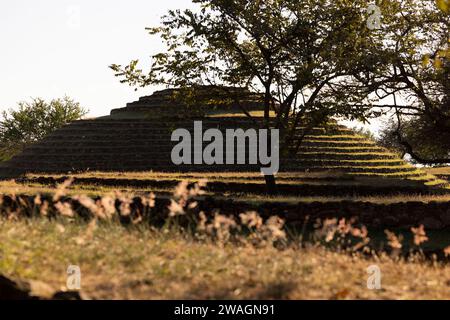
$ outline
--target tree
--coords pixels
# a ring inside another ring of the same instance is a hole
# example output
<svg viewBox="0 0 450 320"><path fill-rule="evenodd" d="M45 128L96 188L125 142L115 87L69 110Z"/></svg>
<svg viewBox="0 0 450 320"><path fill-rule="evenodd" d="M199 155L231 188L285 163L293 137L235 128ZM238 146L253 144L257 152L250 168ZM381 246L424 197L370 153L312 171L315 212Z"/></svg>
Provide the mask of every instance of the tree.
<svg viewBox="0 0 450 320"><path fill-rule="evenodd" d="M42 139L53 131L72 121L76 120L87 114L87 110L81 107L80 104L67 97L61 99L57 99L47 102L40 98L35 98L28 102L19 102L17 110L11 109L2 113L3 118L0 122L0 160L6 160L20 152L27 146Z"/></svg>
<svg viewBox="0 0 450 320"><path fill-rule="evenodd" d="M366 85L372 87L380 99L390 97L392 102L381 107L392 112L394 119L385 129L381 139L387 144L395 147L403 153L407 153L416 162L424 164L441 164L450 163L450 50L449 46L450 38L450 0L401 0L403 1L389 1L390 11L398 13L385 17L384 26L379 32L384 34L384 41L380 43L378 53L375 57L380 67L370 74L366 80Z"/></svg>
<svg viewBox="0 0 450 320"><path fill-rule="evenodd" d="M264 118L255 120L262 127L277 127L281 134L281 153L290 152L297 153L303 138L313 126L331 116L343 116L353 119L365 120L370 114L370 103L367 99L368 89L360 85L356 75L378 67L366 58L380 40L369 36L371 32L367 27L366 15L367 1L295 0L192 0L199 6L199 10L171 11L162 18L162 26L148 29L152 35L159 35L167 45L167 51L153 55L150 71L146 73L138 68L138 59L124 67L116 64L110 66L122 82L135 86L163 85L185 88L195 85L216 85L226 91L231 86L244 87L264 93ZM247 116L252 117L239 102L239 98L233 96L233 92L228 91L229 96L233 98ZM302 136L295 137L295 129L300 125L307 127ZM275 184L273 176L266 176L267 185L273 191ZM270 118L270 111L275 112L275 120Z"/></svg>
<svg viewBox="0 0 450 320"><path fill-rule="evenodd" d="M410 161L423 164L435 164L436 159L445 159L449 157L450 143L449 129L443 130L433 124L433 122L423 116L416 116L412 117L402 117L400 131L398 127L398 122L394 120L389 121L385 127L381 131L380 137L378 139L379 143L389 149L395 150L400 154L402 158L406 155L410 155ZM408 145L413 146L413 155L410 150L398 140L399 130L402 138ZM426 159L425 161L421 159Z"/></svg>

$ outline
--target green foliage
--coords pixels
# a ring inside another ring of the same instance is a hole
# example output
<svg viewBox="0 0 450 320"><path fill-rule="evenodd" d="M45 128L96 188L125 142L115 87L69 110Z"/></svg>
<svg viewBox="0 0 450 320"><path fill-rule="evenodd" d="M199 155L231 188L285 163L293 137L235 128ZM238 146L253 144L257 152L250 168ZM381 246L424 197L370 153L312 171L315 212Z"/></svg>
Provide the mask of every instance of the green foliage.
<svg viewBox="0 0 450 320"><path fill-rule="evenodd" d="M353 127L352 130L355 134L360 135L366 138L371 140L372 141L376 140L376 138L372 132L368 129L364 128Z"/></svg>
<svg viewBox="0 0 450 320"><path fill-rule="evenodd" d="M199 10L171 11L163 17L161 26L148 29L151 34L159 35L167 45L167 51L153 55L150 71L146 73L137 67L138 61L133 59L128 66L110 65L118 78L132 86L164 85L178 87L187 87L195 85L240 86L263 92L265 96L264 103L266 121L269 116L269 110L275 111L280 129L289 129L303 121L306 113L319 121L328 116L339 115L354 119L365 120L369 114L366 87L358 86L359 73L377 66L366 58L379 42L377 37L368 37L372 33L366 26L366 15L367 1L285 0L259 1L193 0L199 6Z"/></svg>
<svg viewBox="0 0 450 320"><path fill-rule="evenodd" d="M414 161L425 164L450 163L449 133L450 129L450 59L449 50L450 15L448 11L448 0L397 0L382 3L384 10L382 27L375 32L383 38L373 56L379 66L365 75L361 80L371 87L378 98L382 102L381 109L394 117L393 122L388 125L383 134L381 140L385 146L396 149L403 154L409 154Z"/></svg>
<svg viewBox="0 0 450 320"><path fill-rule="evenodd" d="M167 46L167 51L153 55L149 73L141 71L135 59L126 67L115 64L111 67L122 82L134 86L163 85L181 87L196 85L241 86L264 92L264 119L269 119L269 111L275 111L277 121L286 145L300 146L302 138L293 138L293 127L300 125L310 126L304 123L306 118L318 123L327 117L336 116L365 121L370 117L382 115L393 109L397 111L399 123L413 116L420 122L428 121L426 132L450 130L449 0L394 0L376 2L382 15L379 29L368 28L368 2L340 0L275 0L265 1L243 0L193 0L199 9L169 11L159 27L148 29L150 34L160 36ZM405 134L401 143L417 161L447 163L449 159L422 159L414 156L416 146L408 142ZM405 104L393 103L393 95ZM432 138L445 139L435 133Z"/></svg>
<svg viewBox="0 0 450 320"><path fill-rule="evenodd" d="M57 99L47 102L40 98L35 98L28 102L19 102L17 110L11 109L2 113L3 118L0 122L0 159L5 161L21 151L30 144L40 140L53 131L72 121L76 120L87 114L87 111L76 102L68 97L65 97L61 99Z"/></svg>
<svg viewBox="0 0 450 320"><path fill-rule="evenodd" d="M414 153L417 155L416 158L429 160L429 164L433 164L434 159L441 159L450 157L450 131L435 125L432 121L424 116L419 117L411 117L401 122L400 130L397 123L393 121L388 122L381 132L379 140L380 144L392 150L395 150L404 156L406 154L410 154L409 150L399 142L398 134L401 134L401 139L408 141L409 145L414 146ZM412 157L411 161L418 163L424 162Z"/></svg>

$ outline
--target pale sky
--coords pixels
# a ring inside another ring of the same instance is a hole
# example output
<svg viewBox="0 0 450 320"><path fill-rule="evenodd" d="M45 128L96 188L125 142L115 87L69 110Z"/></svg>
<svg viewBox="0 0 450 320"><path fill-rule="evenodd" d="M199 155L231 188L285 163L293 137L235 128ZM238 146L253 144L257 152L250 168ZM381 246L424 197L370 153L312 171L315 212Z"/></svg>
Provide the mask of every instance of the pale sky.
<svg viewBox="0 0 450 320"><path fill-rule="evenodd" d="M139 58L143 68L149 65L149 56L165 49L157 36L149 36L144 27L159 25L160 17L170 9L183 9L192 7L191 0L168 0L162 1L140 0L23 0L6 1L2 0L0 4L0 111L16 107L19 101L28 100L32 97L41 97L47 100L67 95L79 102L90 111L88 116L97 116L108 115L111 109L122 107L128 102L136 100L141 96L151 94L156 88L149 87L135 92L133 88L120 83L108 66L113 63L126 65L131 59ZM369 128L375 132L380 122L376 121ZM354 122L346 124L350 126L358 124Z"/></svg>
<svg viewBox="0 0 450 320"><path fill-rule="evenodd" d="M140 58L143 67L148 66L149 56L164 49L157 37L149 36L144 27L159 25L160 17L170 9L192 7L191 0L168 0L162 1L140 0L18 0L10 1L2 0L0 6L0 111L15 106L18 101L27 100L31 97L39 97L50 99L68 95L90 110L89 116L107 115L112 108L124 107L126 103L136 100L140 96L150 94L155 88L148 88L135 92L133 88L119 82L108 67L111 63L126 64L132 59Z"/></svg>

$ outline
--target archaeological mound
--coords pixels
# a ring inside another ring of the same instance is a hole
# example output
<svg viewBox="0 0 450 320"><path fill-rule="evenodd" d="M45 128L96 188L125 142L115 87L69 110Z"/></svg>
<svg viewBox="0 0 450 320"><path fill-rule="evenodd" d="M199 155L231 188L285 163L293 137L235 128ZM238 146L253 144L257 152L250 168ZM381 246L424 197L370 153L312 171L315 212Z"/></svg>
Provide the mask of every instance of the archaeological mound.
<svg viewBox="0 0 450 320"><path fill-rule="evenodd" d="M112 110L110 115L94 119L75 121L55 131L41 141L30 146L18 155L0 165L0 174L4 177L11 177L26 173L73 173L91 171L114 171L129 172L142 171L167 172L259 172L260 165L242 164L227 165L187 164L175 165L171 160L171 150L178 143L171 140L171 133L178 128L184 128L193 134L193 125L195 120L202 120L203 131L213 127L225 133L226 129L240 128L244 130L256 127L255 121L260 124L263 116L263 95L238 88L227 88L210 86L184 90L172 89L158 91L149 96L142 97L136 102L128 103L126 107ZM338 176L345 179L364 178L376 178L380 181L396 179L414 187L426 188L426 174L401 159L394 153L379 146L372 140L338 124L335 120L329 119L323 123L311 128L306 133L304 127L297 127L295 136L304 136L300 147L295 154L291 152L280 155L280 173L287 172L317 174L326 172L326 176ZM253 117L249 117L242 112L243 108Z"/></svg>

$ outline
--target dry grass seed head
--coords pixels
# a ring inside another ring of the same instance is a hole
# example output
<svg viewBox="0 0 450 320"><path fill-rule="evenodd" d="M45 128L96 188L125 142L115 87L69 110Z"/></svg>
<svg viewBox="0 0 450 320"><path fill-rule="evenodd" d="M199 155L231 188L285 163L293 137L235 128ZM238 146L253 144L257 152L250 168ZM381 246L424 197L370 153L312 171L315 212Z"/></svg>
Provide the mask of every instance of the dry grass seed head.
<svg viewBox="0 0 450 320"><path fill-rule="evenodd" d="M187 180L183 180L176 186L174 191L173 194L174 198L178 199L182 199L183 198L187 199L189 193L188 188L187 189L189 183Z"/></svg>
<svg viewBox="0 0 450 320"><path fill-rule="evenodd" d="M321 222L320 220L316 221L315 228L318 229L315 233L317 235L321 238L323 237L327 243L333 240L338 229L338 221L335 217L331 219L326 219ZM322 224L322 226L319 230L320 224Z"/></svg>
<svg viewBox="0 0 450 320"><path fill-rule="evenodd" d="M450 257L450 246L447 247L443 250L444 254L446 257Z"/></svg>
<svg viewBox="0 0 450 320"><path fill-rule="evenodd" d="M133 201L134 195L132 194L124 194L117 190L116 192L115 190L115 196L119 201L120 205L119 206L119 212L121 216L129 216L131 213L131 204Z"/></svg>
<svg viewBox="0 0 450 320"><path fill-rule="evenodd" d="M73 197L73 199L79 202L82 206L86 208L92 213L96 216L99 210L99 209L95 201L90 197L86 195L77 195Z"/></svg>
<svg viewBox="0 0 450 320"><path fill-rule="evenodd" d="M199 214L199 220L197 224L197 229L200 231L206 231L207 218L204 212L202 210Z"/></svg>
<svg viewBox="0 0 450 320"><path fill-rule="evenodd" d="M283 229L284 224L284 220L277 216L272 216L266 221L265 226L267 229L270 235L270 239L274 241L278 240L282 240L286 239L286 234L284 230Z"/></svg>
<svg viewBox="0 0 450 320"><path fill-rule="evenodd" d="M231 230L237 228L238 226L233 218L222 215L216 213L212 222L208 227L207 225L207 230L209 234L215 236L219 242L219 244L223 244L229 241L231 234Z"/></svg>
<svg viewBox="0 0 450 320"><path fill-rule="evenodd" d="M341 236L344 236L351 232L352 226L352 221L347 222L345 218L341 218L343 219L340 219L337 226L337 230Z"/></svg>
<svg viewBox="0 0 450 320"><path fill-rule="evenodd" d="M45 200L44 200L41 205L39 211L40 215L45 217L46 215L47 217L49 206L49 202Z"/></svg>
<svg viewBox="0 0 450 320"><path fill-rule="evenodd" d="M105 196L100 199L100 203L104 211L105 215L109 218L110 218L116 213L115 202L115 198L111 196Z"/></svg>
<svg viewBox="0 0 450 320"><path fill-rule="evenodd" d="M260 229L261 228L263 224L263 220L256 211L250 211L252 212L241 213L239 216L242 224L250 228Z"/></svg>
<svg viewBox="0 0 450 320"><path fill-rule="evenodd" d="M366 239L368 235L368 231L366 227L364 226L363 226L360 228L353 227L352 226L351 231L352 236L364 239Z"/></svg>
<svg viewBox="0 0 450 320"><path fill-rule="evenodd" d="M55 192L53 197L53 201L56 202L60 200L60 198L66 195L66 189L73 183L74 179L75 178L71 177L67 179L62 183L58 185Z"/></svg>
<svg viewBox="0 0 450 320"><path fill-rule="evenodd" d="M170 205L168 206L169 212L169 216L172 217L185 214L184 206L178 202L172 199L170 199Z"/></svg>
<svg viewBox="0 0 450 320"><path fill-rule="evenodd" d="M42 204L42 200L40 195L38 193L34 198L34 205L36 206L40 206Z"/></svg>
<svg viewBox="0 0 450 320"><path fill-rule="evenodd" d="M424 242L428 241L429 239L426 235L426 233L423 225L420 225L420 226L416 228L414 227L411 228L411 232L413 233L414 237L414 244L418 246L420 245Z"/></svg>
<svg viewBox="0 0 450 320"><path fill-rule="evenodd" d="M63 203L59 201L53 205L55 206L55 207L60 215L67 217L74 217L74 212L70 203L66 202Z"/></svg>
<svg viewBox="0 0 450 320"><path fill-rule="evenodd" d="M152 192L141 197L141 201L144 207L148 207L151 208L155 207L155 199L156 197L154 193Z"/></svg>
<svg viewBox="0 0 450 320"><path fill-rule="evenodd" d="M385 232L388 242L388 244L391 248L396 249L401 249L402 247L401 240L402 242L402 237L401 235L397 237L394 233L388 230L385 230Z"/></svg>

